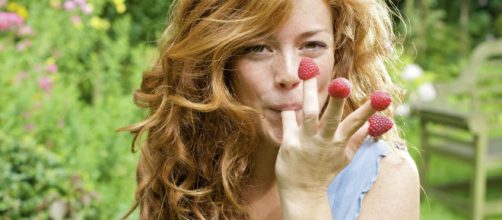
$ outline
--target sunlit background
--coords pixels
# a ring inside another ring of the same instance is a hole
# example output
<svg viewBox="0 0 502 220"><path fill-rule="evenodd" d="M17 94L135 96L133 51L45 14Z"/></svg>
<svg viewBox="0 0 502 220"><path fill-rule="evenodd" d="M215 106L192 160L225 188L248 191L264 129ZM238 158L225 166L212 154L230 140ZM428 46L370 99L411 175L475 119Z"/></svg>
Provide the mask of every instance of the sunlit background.
<svg viewBox="0 0 502 220"><path fill-rule="evenodd" d="M147 114L133 105L132 92L140 85L142 72L150 66L156 55L155 42L166 23L170 0L0 0L0 219L117 219L132 206L135 186L135 168L138 155L130 152L131 136L126 133L116 133L115 129L139 120ZM489 81L478 84L471 76L483 71L466 71L467 67L477 67L489 59L471 59L477 50L488 54L491 50L481 51L480 45L502 39L502 0L392 0L389 5L399 10L403 17L395 16L395 30L399 37L398 50L402 58L396 65L388 67L393 79L407 91L402 104L397 107L396 123L401 126L410 151L421 169L421 174L432 184L461 181L485 183L484 171L489 161L492 168L486 175L490 177L502 177L502 159L494 157L502 154L502 140L484 152L476 140L488 140L502 136L493 128L477 127L486 108L493 111L494 117L488 120L489 124L501 125L502 77L502 55L489 62ZM502 200L502 182L488 185L487 189L456 184L452 193L459 197L451 200L468 202L455 209L433 191L429 191L425 182L421 208L421 219L441 220L456 219L483 219L484 213L491 216L484 219L502 219L502 203L479 202L470 204L474 190L482 200ZM439 145L446 143L460 143L463 147L443 151L442 156L427 157L423 130L436 126L432 136L447 136L448 125L464 127L462 133L434 142ZM421 125L419 121L432 122L435 114L439 121L453 117L443 125ZM463 89L464 100L450 97L449 91ZM438 84L457 82L451 90L440 91ZM441 96L453 104L464 104L465 108L441 108L447 105ZM449 159L452 154L466 151L460 160ZM441 107L436 114L420 107ZM471 96L469 91L477 91L480 84L483 94ZM499 43L488 47L502 52ZM424 161L431 161L425 170ZM478 170L468 164L478 164ZM463 125L461 115L467 118ZM484 99L493 100L483 104Z"/></svg>

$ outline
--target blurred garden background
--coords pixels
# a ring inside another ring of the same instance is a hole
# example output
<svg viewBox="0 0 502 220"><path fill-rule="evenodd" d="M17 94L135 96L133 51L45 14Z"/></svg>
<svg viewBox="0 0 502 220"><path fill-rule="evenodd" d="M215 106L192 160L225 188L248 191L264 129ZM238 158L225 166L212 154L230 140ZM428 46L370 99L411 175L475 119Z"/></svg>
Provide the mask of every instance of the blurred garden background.
<svg viewBox="0 0 502 220"><path fill-rule="evenodd" d="M139 87L142 72L150 67L156 55L156 41L166 24L170 0L0 0L0 219L119 219L133 204L135 184L135 168L138 155L130 152L131 136L127 133L116 133L116 129L140 120L147 114L132 103L132 92ZM432 83L447 82L457 77L475 46L487 40L502 38L502 0L463 0L453 1L431 0L394 0L389 2L404 16L402 20L396 16L396 31L402 43L397 46L402 60L390 70L395 81L409 91L403 105L398 107L396 121L403 129L403 134L416 161L420 164L421 156L417 119L410 114L410 103L412 99L431 100L437 96ZM422 202L420 219L468 219L428 195ZM435 169L430 173L431 179L440 180L469 178L469 169L453 162L437 159L433 162ZM501 196L502 186L498 186L489 194ZM487 219L502 219L501 215Z"/></svg>

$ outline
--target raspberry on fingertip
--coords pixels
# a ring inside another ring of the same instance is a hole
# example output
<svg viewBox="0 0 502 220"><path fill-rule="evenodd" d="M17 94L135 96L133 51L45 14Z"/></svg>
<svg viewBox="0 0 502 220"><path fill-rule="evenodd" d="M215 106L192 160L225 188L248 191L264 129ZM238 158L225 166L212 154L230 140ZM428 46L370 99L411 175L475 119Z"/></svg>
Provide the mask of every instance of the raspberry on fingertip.
<svg viewBox="0 0 502 220"><path fill-rule="evenodd" d="M321 73L318 72L320 72L319 68L316 64L312 59L307 57L303 57L300 62L298 70L298 74L299 78L303 80L307 80L312 78L315 77Z"/></svg>
<svg viewBox="0 0 502 220"><path fill-rule="evenodd" d="M349 96L351 92L352 85L351 84L347 79L342 77L338 77L331 82L328 87L328 93L329 93L331 97L338 98L345 98Z"/></svg>
<svg viewBox="0 0 502 220"><path fill-rule="evenodd" d="M389 93L381 91L376 91L374 92L373 92L370 99L372 108L376 110L377 111L382 111L384 110L391 104L392 100L392 99Z"/></svg>
<svg viewBox="0 0 502 220"><path fill-rule="evenodd" d="M382 135L388 131L392 128L394 124L393 124L392 120L383 115L376 113L375 112L368 120L369 124L368 133L369 135L374 137L376 138Z"/></svg>

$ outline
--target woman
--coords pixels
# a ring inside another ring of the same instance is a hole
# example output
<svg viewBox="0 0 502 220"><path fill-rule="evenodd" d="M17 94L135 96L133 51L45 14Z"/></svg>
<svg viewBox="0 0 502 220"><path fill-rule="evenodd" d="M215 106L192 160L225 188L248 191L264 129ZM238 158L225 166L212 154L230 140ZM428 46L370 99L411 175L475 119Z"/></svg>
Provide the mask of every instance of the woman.
<svg viewBox="0 0 502 220"><path fill-rule="evenodd" d="M418 219L419 205L419 185L416 167L402 146L396 127L378 140L367 137L368 129L367 119L376 112L368 100L374 90L383 90L398 96L383 65L395 56L391 46L393 37L389 12L383 1L343 0L178 0L173 6L171 20L160 41L160 56L153 69L144 75L141 87L134 95L137 105L150 109L150 115L143 121L124 129L133 132L135 140L147 131L146 143L141 148L141 156L138 166L136 200L140 208L141 219L394 219ZM352 93L345 99L327 97L329 82L336 77L344 77L352 82ZM314 78L302 80L297 76L301 60L307 60L319 70ZM392 117L392 107L383 113Z"/></svg>

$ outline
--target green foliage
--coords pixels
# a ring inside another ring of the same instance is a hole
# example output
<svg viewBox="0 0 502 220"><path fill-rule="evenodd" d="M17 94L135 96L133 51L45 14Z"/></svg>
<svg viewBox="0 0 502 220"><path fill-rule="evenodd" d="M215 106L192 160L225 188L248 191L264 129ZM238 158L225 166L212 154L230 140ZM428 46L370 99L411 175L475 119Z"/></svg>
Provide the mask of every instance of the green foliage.
<svg viewBox="0 0 502 220"><path fill-rule="evenodd" d="M0 96L0 180L0 219L57 219L61 217L73 219L117 219L132 205L135 186L135 168L137 156L130 153L130 136L126 134L116 134L116 129L140 120L142 113L133 104L131 96L132 90L137 88L141 80L141 74L153 60L153 49L142 44L132 44L130 40L131 16L126 14L109 21L99 16L100 8L111 3L94 1L94 12L88 15L77 10L65 10L60 7L64 1L8 1L26 8L28 15L25 26L33 28L33 34L22 35L13 30L0 32L0 62L2 66L0 81L2 92Z"/></svg>
<svg viewBox="0 0 502 220"><path fill-rule="evenodd" d="M496 32L496 34L498 37L502 37L502 14L499 14L495 22L494 23L495 28Z"/></svg>
<svg viewBox="0 0 502 220"><path fill-rule="evenodd" d="M435 1L432 2L428 1L430 5L425 5L426 11L420 9L410 0L406 2L404 13L407 23L400 25L399 30L407 34L405 49L405 54L414 54L415 60L414 62L418 64L427 71L433 71L439 80L451 79L459 72L459 61L461 57L459 57L460 44L458 36L458 29L455 25L451 25L445 22L446 14L444 8L436 8Z"/></svg>
<svg viewBox="0 0 502 220"><path fill-rule="evenodd" d="M461 5L460 1L450 1L428 0L418 1L420 4L413 0L406 0L401 2L400 8L402 9L405 19L405 23L400 23L398 30L406 35L405 50L405 54L415 57L414 62L420 65L425 71L435 75L435 80L440 81L447 81L456 77L468 58L468 53L465 53L461 50L465 47L469 50L488 38L495 36L501 37L499 26L502 27L496 19L502 11L502 6L499 1L486 1L488 5L483 5L477 1L469 1L468 8L469 13L468 22L466 28L469 39L467 42L462 42L460 37L462 29L460 22L460 15Z"/></svg>
<svg viewBox="0 0 502 220"><path fill-rule="evenodd" d="M72 172L65 167L62 157L54 153L28 135L19 140L13 139L13 137L1 132L0 135L0 153L3 155L0 161L0 187L2 190L0 193L0 217L3 219L30 219L34 217L45 219L56 216L65 216L73 218L82 217L94 218L98 217L97 209L95 201L99 200L99 194L89 189L80 178L79 174ZM62 209L57 207L62 205Z"/></svg>
<svg viewBox="0 0 502 220"><path fill-rule="evenodd" d="M127 4L129 9L128 14L132 17L131 29L130 34L132 43L145 42L153 45L152 42L155 42L165 27L167 22L168 11L172 1L170 0L156 1L158 0L127 0Z"/></svg>

